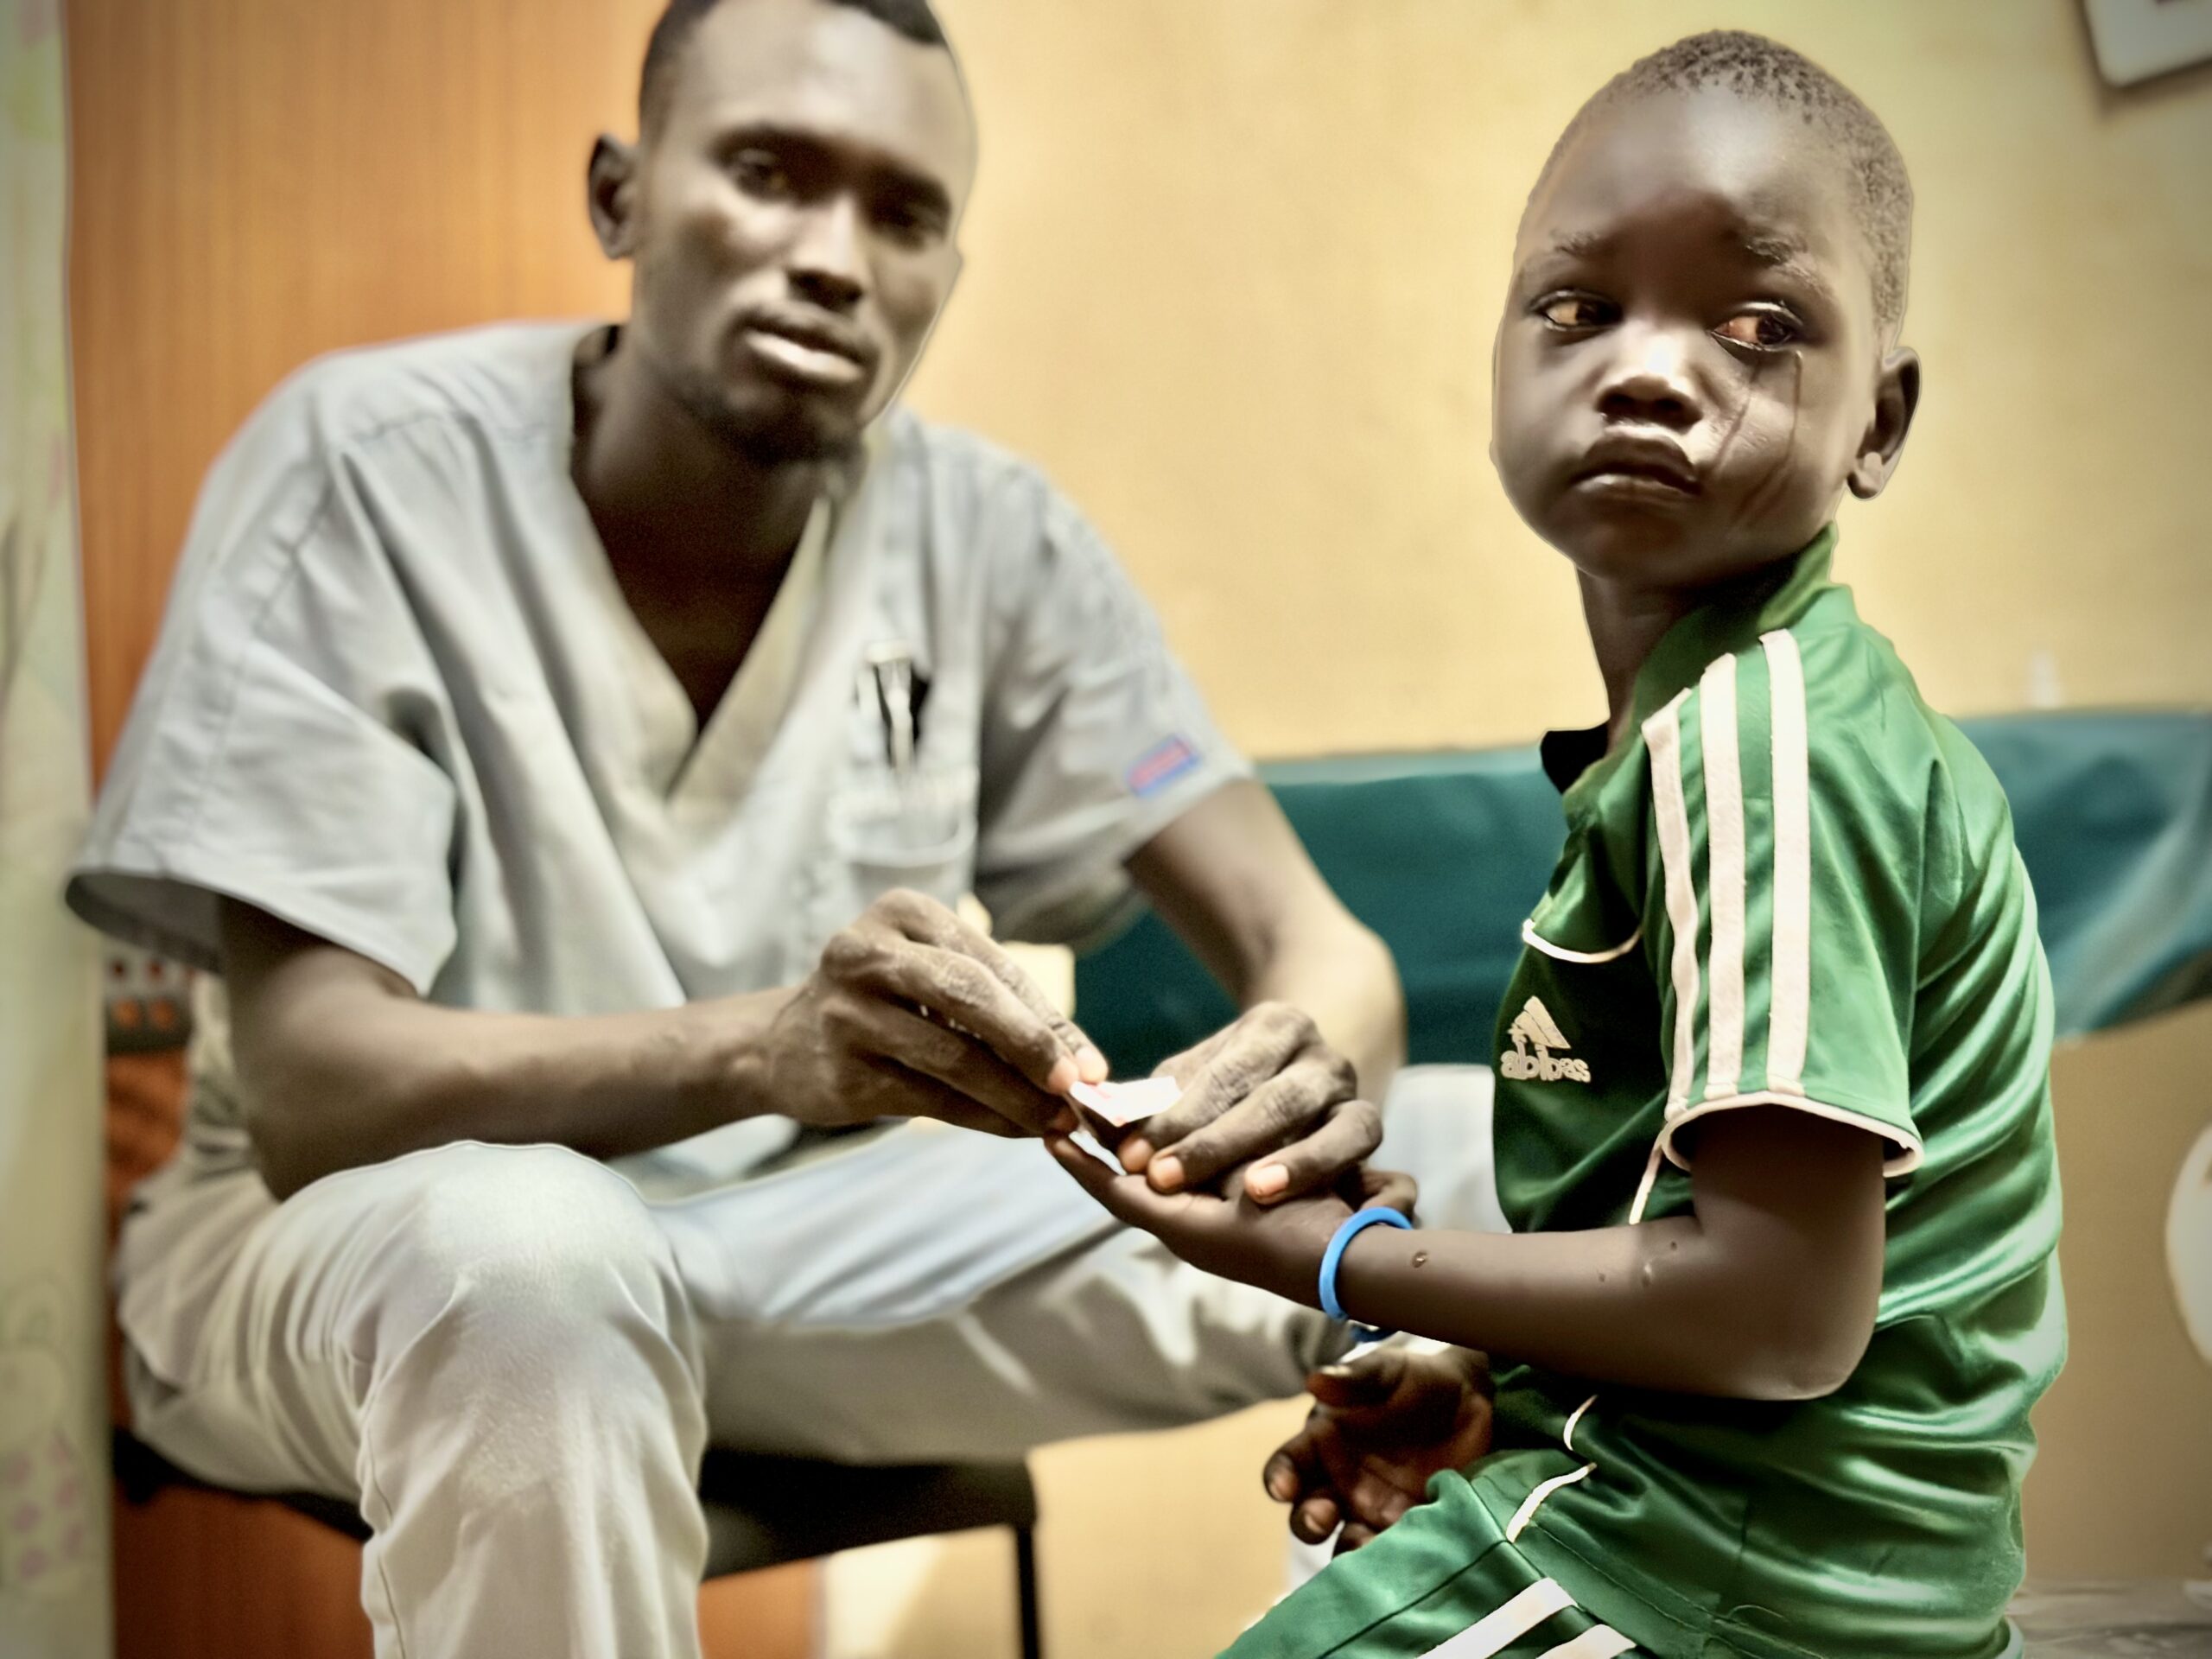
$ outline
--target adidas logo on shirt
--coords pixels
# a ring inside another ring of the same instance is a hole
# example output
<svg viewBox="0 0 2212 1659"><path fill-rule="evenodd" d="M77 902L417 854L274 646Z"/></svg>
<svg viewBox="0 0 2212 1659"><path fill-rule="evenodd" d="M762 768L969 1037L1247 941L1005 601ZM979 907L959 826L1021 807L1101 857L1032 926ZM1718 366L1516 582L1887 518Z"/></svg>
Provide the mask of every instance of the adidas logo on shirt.
<svg viewBox="0 0 2212 1659"><path fill-rule="evenodd" d="M1572 1046L1539 999L1531 996L1508 1030L1514 1048L1500 1057L1498 1070L1503 1077L1518 1081L1573 1081L1588 1085L1592 1079L1588 1064L1580 1058L1558 1058L1552 1051L1567 1051Z"/></svg>

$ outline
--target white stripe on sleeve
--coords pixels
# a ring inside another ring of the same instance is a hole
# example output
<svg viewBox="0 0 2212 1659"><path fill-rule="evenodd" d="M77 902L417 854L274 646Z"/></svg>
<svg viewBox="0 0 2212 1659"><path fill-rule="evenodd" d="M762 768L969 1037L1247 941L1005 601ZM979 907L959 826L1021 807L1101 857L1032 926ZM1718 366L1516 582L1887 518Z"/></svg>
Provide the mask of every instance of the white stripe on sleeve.
<svg viewBox="0 0 2212 1659"><path fill-rule="evenodd" d="M1644 723L1643 733L1650 756L1656 817L1664 874L1665 901L1673 938L1671 973L1675 1000L1669 1112L1685 1109L1695 1067L1695 1022L1699 989L1698 945L1699 916L1681 771L1680 715L1688 693L1686 690Z"/></svg>
<svg viewBox="0 0 2212 1659"><path fill-rule="evenodd" d="M1700 679L1700 698L1711 917L1707 1099L1726 1098L1736 1094L1741 1076L1745 1032L1745 959L1746 891L1746 836L1738 745L1737 660L1732 654L1713 662Z"/></svg>
<svg viewBox="0 0 2212 1659"><path fill-rule="evenodd" d="M1808 722L1803 664L1796 640L1788 631L1775 631L1763 637L1771 685L1773 839L1771 1001L1765 1080L1769 1091L1802 1095L1809 1027L1811 864Z"/></svg>

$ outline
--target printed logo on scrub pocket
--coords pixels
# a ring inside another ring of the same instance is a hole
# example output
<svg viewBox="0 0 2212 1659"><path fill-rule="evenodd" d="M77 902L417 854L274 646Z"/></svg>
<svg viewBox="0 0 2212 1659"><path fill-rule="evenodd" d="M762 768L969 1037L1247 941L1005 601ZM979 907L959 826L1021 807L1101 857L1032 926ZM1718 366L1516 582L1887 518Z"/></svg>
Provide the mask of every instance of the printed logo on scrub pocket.
<svg viewBox="0 0 2212 1659"><path fill-rule="evenodd" d="M1592 1081L1588 1063L1578 1058L1560 1058L1553 1051L1571 1051L1571 1045L1539 999L1532 996L1508 1029L1513 1049L1501 1056L1498 1067L1501 1076L1516 1081L1570 1081L1587 1084Z"/></svg>

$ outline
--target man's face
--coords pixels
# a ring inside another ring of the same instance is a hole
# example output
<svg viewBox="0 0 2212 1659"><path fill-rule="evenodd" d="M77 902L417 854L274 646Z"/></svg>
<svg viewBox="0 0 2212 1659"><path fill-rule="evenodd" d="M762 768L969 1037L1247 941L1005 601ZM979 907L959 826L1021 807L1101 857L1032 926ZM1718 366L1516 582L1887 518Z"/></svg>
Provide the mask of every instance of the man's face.
<svg viewBox="0 0 2212 1659"><path fill-rule="evenodd" d="M847 451L905 381L949 297L960 266L955 233L974 175L975 133L964 92L949 53L912 42L861 11L809 0L728 0L702 19L677 63L661 125L641 146L632 244L636 262L632 336L680 403L711 429L754 459L772 463L826 459Z"/></svg>
<svg viewBox="0 0 2212 1659"><path fill-rule="evenodd" d="M1719 90L1634 98L1598 113L1530 202L1496 354L1494 455L1508 494L1529 524L1588 575L1637 587L1694 588L1745 573L1806 544L1827 522L1874 423L1882 357L1868 251L1852 213L1841 169L1821 152L1819 131L1793 113Z"/></svg>

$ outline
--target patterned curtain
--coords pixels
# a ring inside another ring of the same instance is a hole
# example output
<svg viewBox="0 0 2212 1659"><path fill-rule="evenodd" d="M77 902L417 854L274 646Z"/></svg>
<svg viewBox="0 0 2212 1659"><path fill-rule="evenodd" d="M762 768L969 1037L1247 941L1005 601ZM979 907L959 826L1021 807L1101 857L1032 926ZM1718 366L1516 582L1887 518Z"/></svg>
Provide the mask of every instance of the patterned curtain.
<svg viewBox="0 0 2212 1659"><path fill-rule="evenodd" d="M0 0L0 1652L14 1659L86 1659L110 1652L103 1325L98 987L93 940L67 917L59 899L63 872L86 823L89 781L66 323L67 121L60 0Z"/></svg>

